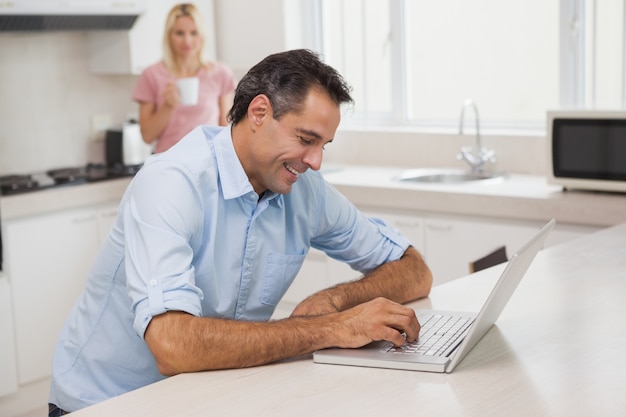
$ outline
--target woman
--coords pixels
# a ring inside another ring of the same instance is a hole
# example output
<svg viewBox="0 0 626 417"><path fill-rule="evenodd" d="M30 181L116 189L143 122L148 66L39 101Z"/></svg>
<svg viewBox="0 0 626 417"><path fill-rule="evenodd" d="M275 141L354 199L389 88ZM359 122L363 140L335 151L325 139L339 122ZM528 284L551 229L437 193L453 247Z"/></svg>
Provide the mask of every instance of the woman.
<svg viewBox="0 0 626 417"><path fill-rule="evenodd" d="M162 152L170 148L192 129L201 124L218 125L227 125L226 117L232 104L236 83L231 70L222 63L206 61L202 56L203 48L207 34L202 17L195 6L187 3L174 6L167 16L163 40L164 55L163 60L145 69L139 79L132 98L140 104L139 121L144 141L148 143L156 142L155 153ZM176 78L199 77L199 99L196 105L183 106L176 85Z"/></svg>

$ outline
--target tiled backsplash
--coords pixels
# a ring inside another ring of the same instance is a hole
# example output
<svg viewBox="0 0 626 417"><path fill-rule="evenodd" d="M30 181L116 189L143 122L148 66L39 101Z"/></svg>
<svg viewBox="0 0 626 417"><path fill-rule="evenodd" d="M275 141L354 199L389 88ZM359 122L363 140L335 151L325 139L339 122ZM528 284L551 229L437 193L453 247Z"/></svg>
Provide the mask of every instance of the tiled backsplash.
<svg viewBox="0 0 626 417"><path fill-rule="evenodd" d="M469 133L465 135L434 133L418 133L409 129L395 129L340 127L335 139L326 149L324 163L393 166L414 168L435 167L447 167L468 168L468 163L455 159L463 146L475 146L475 136ZM495 151L495 164L486 164L486 170L503 171L511 173L535 175L546 175L546 141L543 135L528 136L510 135L486 135L482 134L482 146Z"/></svg>
<svg viewBox="0 0 626 417"><path fill-rule="evenodd" d="M99 136L92 134L91 120L93 115L106 114L111 116L111 128L120 128L128 114L137 113L139 107L130 99L137 77L116 75L106 76L91 74L88 69L85 32L48 32L44 33L0 33L0 174L37 172L53 168L82 165L88 162L102 162L104 157L102 133L99 141L93 139Z"/></svg>

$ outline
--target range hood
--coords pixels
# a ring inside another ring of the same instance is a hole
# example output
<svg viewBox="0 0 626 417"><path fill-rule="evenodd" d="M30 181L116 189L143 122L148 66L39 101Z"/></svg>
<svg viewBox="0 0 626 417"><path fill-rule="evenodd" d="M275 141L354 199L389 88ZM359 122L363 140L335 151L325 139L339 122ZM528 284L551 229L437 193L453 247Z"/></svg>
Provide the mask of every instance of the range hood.
<svg viewBox="0 0 626 417"><path fill-rule="evenodd" d="M145 9L145 0L0 0L0 32L51 31L119 30L129 30L133 25L138 17Z"/></svg>

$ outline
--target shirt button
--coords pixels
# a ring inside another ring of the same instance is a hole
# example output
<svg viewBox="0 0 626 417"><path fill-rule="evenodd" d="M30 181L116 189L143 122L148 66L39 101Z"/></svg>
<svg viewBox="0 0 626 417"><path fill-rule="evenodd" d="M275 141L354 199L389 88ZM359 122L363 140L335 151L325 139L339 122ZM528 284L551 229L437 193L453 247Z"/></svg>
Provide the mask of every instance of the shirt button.
<svg viewBox="0 0 626 417"><path fill-rule="evenodd" d="M150 282L151 287L152 286L156 286L157 285L157 281L156 279L152 279Z"/></svg>

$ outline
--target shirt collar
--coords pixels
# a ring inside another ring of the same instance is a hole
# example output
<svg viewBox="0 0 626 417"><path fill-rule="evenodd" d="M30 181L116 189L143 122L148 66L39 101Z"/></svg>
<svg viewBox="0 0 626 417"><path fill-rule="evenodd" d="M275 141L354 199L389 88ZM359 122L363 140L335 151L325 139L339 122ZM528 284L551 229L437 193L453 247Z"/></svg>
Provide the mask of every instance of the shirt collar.
<svg viewBox="0 0 626 417"><path fill-rule="evenodd" d="M232 126L229 124L217 134L214 141L214 145L220 185L225 199L233 199L255 192L234 149L231 131ZM283 203L282 195L270 191L265 193L263 200L275 200L278 205L282 207Z"/></svg>

